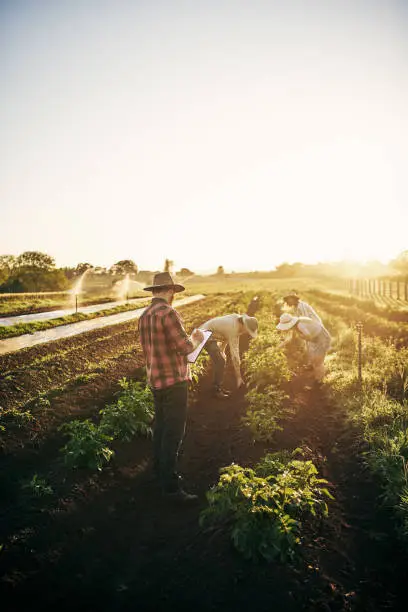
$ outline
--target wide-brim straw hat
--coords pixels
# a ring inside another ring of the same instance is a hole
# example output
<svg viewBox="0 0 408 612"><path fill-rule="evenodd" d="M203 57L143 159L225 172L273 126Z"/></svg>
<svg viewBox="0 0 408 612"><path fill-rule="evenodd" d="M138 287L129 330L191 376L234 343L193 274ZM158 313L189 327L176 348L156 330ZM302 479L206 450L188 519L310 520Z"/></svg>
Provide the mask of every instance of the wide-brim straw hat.
<svg viewBox="0 0 408 612"><path fill-rule="evenodd" d="M145 291L152 291L155 289L173 289L176 293L184 291L186 289L183 285L175 283L173 279L170 274L171 273L166 272L162 272L154 275L153 281L153 285L145 287L144 288Z"/></svg>
<svg viewBox="0 0 408 612"><path fill-rule="evenodd" d="M280 318L280 321L276 328L281 331L286 331L292 328L299 321L299 317L294 316L289 313L283 313Z"/></svg>
<svg viewBox="0 0 408 612"><path fill-rule="evenodd" d="M258 322L256 318L245 314L243 315L242 316L242 322L246 329L248 333L252 338L256 338L258 333Z"/></svg>

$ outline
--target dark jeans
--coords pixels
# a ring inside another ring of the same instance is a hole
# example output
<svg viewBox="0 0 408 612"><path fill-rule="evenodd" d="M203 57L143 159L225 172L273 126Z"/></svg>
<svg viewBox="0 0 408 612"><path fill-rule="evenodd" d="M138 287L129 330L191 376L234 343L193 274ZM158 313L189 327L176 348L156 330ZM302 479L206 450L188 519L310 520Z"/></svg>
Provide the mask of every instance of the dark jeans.
<svg viewBox="0 0 408 612"><path fill-rule="evenodd" d="M213 374L214 386L221 386L223 381L225 366L225 359L223 356L216 340L209 339L205 345L205 348L211 359L213 363Z"/></svg>
<svg viewBox="0 0 408 612"><path fill-rule="evenodd" d="M164 490L168 492L176 491L179 487L179 479L176 469L178 455L184 435L187 412L188 390L188 381L176 384L164 389L153 390L155 409L155 419L153 436L154 458L154 466Z"/></svg>

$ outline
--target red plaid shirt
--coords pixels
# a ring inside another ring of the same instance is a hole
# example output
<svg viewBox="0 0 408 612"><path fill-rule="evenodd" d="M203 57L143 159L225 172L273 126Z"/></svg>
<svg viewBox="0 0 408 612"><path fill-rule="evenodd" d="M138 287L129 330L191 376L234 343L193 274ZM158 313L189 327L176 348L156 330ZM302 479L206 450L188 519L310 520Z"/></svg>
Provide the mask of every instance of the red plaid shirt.
<svg viewBox="0 0 408 612"><path fill-rule="evenodd" d="M187 355L195 349L184 328L179 314L162 298L153 298L151 304L140 317L139 322L140 341L142 346L146 363L147 379L151 388L156 389L166 388L182 381L190 380L189 365L187 361Z"/></svg>

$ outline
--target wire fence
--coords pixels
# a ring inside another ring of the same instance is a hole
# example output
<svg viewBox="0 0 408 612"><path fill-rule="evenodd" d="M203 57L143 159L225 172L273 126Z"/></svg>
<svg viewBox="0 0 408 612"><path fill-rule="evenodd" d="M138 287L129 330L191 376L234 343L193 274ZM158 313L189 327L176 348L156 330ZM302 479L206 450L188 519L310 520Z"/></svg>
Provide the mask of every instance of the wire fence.
<svg viewBox="0 0 408 612"><path fill-rule="evenodd" d="M386 297L402 301L408 302L408 277L400 279L381 278L367 279L349 279L349 290L350 294L362 297Z"/></svg>

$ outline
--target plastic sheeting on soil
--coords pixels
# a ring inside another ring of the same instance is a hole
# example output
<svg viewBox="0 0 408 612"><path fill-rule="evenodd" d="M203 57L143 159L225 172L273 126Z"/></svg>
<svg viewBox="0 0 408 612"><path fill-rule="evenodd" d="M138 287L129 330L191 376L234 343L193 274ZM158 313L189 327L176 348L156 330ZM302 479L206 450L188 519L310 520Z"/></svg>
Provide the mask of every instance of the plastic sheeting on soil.
<svg viewBox="0 0 408 612"><path fill-rule="evenodd" d="M56 327L51 329L30 334L26 334L16 337L7 339L0 341L0 354L13 352L39 344L58 340L79 334L108 326L126 322L140 317L145 308L138 309L124 312L75 323ZM189 304L204 298L204 295L199 294L174 301L173 306L178 307Z"/></svg>
<svg viewBox="0 0 408 612"><path fill-rule="evenodd" d="M75 313L75 305L70 308L62 309L51 311L27 314L7 317L0 317L0 326L4 326L7 327L22 323L28 323L36 321L44 321L71 315ZM87 314L98 312L102 310L112 309L118 306L122 306L125 304L136 304L146 300L147 296L143 298L136 298L128 300L115 301L78 307L78 313Z"/></svg>

